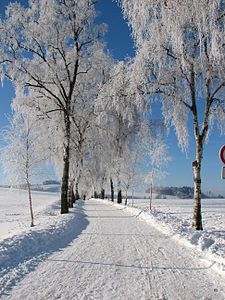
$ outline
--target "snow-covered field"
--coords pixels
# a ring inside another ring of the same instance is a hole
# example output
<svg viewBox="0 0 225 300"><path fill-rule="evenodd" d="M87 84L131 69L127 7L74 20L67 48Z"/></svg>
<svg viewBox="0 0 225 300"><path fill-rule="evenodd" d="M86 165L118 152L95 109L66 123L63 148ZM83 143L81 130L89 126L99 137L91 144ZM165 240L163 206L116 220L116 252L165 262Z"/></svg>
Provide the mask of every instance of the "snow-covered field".
<svg viewBox="0 0 225 300"><path fill-rule="evenodd" d="M24 300L57 299L155 299L216 299L224 300L225 290L224 280L225 266L224 258L225 254L225 200L203 200L203 219L205 231L201 232L192 231L190 226L192 213L192 201L175 199L154 199L152 204L153 208L152 213L148 211L148 200L142 199L129 200L129 206L125 207L106 200L94 200L80 201L67 215L60 215L59 194L53 193L33 192L34 216L35 226L30 228L28 204L26 191L0 189L0 218L1 222L0 241L0 298ZM199 290L194 286L200 277Z"/></svg>
<svg viewBox="0 0 225 300"><path fill-rule="evenodd" d="M83 223L79 223L79 213L75 212L61 216L60 211L59 195L57 193L37 192L32 192L34 216L34 227L30 227L30 219L27 192L25 191L11 190L2 188L0 191L0 218L1 222L0 241L0 298L27 274L31 272L45 257L58 250L67 246L76 236L78 231L82 230ZM29 299L33 300L32 295Z"/></svg>
<svg viewBox="0 0 225 300"><path fill-rule="evenodd" d="M0 188L0 239L6 238L25 231L30 231L30 216L29 209L28 196L27 191L14 189ZM35 225L42 226L47 226L50 220L48 217L48 213L52 211L51 206L59 199L59 195L55 193L48 193L38 192L32 191L33 204L34 216L34 221ZM54 210L54 214L56 213Z"/></svg>
<svg viewBox="0 0 225 300"><path fill-rule="evenodd" d="M162 231L173 234L177 238L188 245L192 245L195 246L206 255L206 257L214 262L216 268L225 272L225 199L202 199L202 215L204 231L196 231L191 229L191 224L193 209L193 199L152 199L152 210L149 217L149 199L133 199L135 200L128 199L128 205L140 209L142 212L140 216L148 222L152 222L156 227Z"/></svg>

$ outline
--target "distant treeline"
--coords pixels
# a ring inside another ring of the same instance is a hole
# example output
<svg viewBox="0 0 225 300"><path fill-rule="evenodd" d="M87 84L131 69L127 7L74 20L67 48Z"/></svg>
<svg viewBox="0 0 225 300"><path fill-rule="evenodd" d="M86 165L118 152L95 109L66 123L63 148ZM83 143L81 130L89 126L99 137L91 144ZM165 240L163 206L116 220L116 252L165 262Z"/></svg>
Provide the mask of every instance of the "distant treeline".
<svg viewBox="0 0 225 300"><path fill-rule="evenodd" d="M59 186L60 182L61 181L51 180L47 180L43 182L43 185L47 185L58 184Z"/></svg>
<svg viewBox="0 0 225 300"><path fill-rule="evenodd" d="M157 194L162 197L165 195L175 196L179 198L193 198L194 192L194 188L192 187L187 186L179 187L174 187L170 186L172 187L157 187L153 189L153 192ZM202 198L224 198L224 196L220 195L215 195L210 192L208 194L202 193ZM148 193L151 191L148 188L146 192Z"/></svg>

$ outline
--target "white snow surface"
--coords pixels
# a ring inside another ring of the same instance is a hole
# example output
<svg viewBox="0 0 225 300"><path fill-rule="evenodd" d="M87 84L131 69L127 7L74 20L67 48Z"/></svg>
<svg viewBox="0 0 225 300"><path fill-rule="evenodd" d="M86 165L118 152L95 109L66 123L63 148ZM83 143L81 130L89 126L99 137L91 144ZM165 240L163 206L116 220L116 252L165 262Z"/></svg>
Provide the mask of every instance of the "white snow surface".
<svg viewBox="0 0 225 300"><path fill-rule="evenodd" d="M1 237L0 246L0 299L36 300L47 299L154 299L206 299L225 300L225 288L224 271L216 272L215 261L211 258L206 259L205 250L200 251L192 239L192 247L187 247L188 235L178 234L179 228L172 229L175 223L165 213L155 211L151 215L146 211L147 205L147 200L135 200L141 208L126 207L103 200L92 199L85 201L78 201L69 214L59 215L59 198L57 194L36 193L36 208L35 227L31 228L22 225L20 233L16 228L13 235L12 227L7 237L6 231ZM27 206L19 207L11 205L16 203L12 193L1 190L2 199L7 200L8 211L20 213L21 219L25 222L24 216L27 212ZM9 216L4 217L4 209L0 213L3 228L9 222ZM223 233L224 226L215 220L214 225L219 227L215 231ZM20 223L18 214L10 220L16 226ZM224 236L221 236L221 254L224 246ZM217 215L224 216L224 209L220 208ZM181 215L177 206L177 218ZM182 216L188 213L182 209ZM1 208L5 206L1 202Z"/></svg>
<svg viewBox="0 0 225 300"><path fill-rule="evenodd" d="M171 234L181 242L185 243L188 246L194 246L204 254L206 258L211 261L216 269L224 274L225 272L225 199L202 199L202 213L203 231L196 231L191 228L191 224L193 209L193 200L189 199L152 199L152 209L149 215L149 199L131 199L128 201L128 205L138 209L141 213L140 217L157 227L160 231Z"/></svg>
<svg viewBox="0 0 225 300"><path fill-rule="evenodd" d="M6 238L22 232L30 232L30 219L28 199L28 195L27 191L23 190L14 189L0 188L0 238ZM56 215L60 214L52 206L54 206L57 199L59 199L59 195L55 193L39 192L32 191L32 199L34 214L34 223L39 226L40 224L44 225L48 225L48 213Z"/></svg>

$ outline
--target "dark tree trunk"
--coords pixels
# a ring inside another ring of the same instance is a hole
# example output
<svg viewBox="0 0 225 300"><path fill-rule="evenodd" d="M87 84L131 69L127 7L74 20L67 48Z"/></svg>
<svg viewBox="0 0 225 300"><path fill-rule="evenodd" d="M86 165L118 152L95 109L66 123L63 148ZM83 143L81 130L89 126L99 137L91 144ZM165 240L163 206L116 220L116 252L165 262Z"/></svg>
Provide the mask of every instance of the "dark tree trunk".
<svg viewBox="0 0 225 300"><path fill-rule="evenodd" d="M118 192L117 201L118 204L122 203L122 193L121 188Z"/></svg>
<svg viewBox="0 0 225 300"><path fill-rule="evenodd" d="M70 121L68 116L65 116L65 120L66 130L65 140L66 144L64 146L64 154L63 158L64 162L63 171L62 183L61 190L61 214L68 213L68 189L69 177L69 173L70 153Z"/></svg>
<svg viewBox="0 0 225 300"><path fill-rule="evenodd" d="M75 204L76 200L80 199L79 190L79 186L78 181L76 181L75 188L75 193L74 202Z"/></svg>
<svg viewBox="0 0 225 300"><path fill-rule="evenodd" d="M127 191L126 189L125 201L125 205L127 205L128 199Z"/></svg>
<svg viewBox="0 0 225 300"><path fill-rule="evenodd" d="M110 182L111 194L111 201L114 202L114 189L113 182L112 178L110 178Z"/></svg>
<svg viewBox="0 0 225 300"><path fill-rule="evenodd" d="M75 201L75 197L74 190L72 190L72 203L75 203L76 199Z"/></svg>
<svg viewBox="0 0 225 300"><path fill-rule="evenodd" d="M124 141L123 140L124 138L122 130L123 128L124 123L123 122L123 118L121 113L119 113L118 118L118 129L116 141L117 152L117 156L120 160L122 157L123 152L123 148L122 146ZM117 192L118 190L117 199L117 203L122 203L122 196L121 185L120 174L121 170L121 166L119 163L117 170Z"/></svg>
<svg viewBox="0 0 225 300"><path fill-rule="evenodd" d="M105 190L103 189L101 189L101 199L105 199Z"/></svg>
<svg viewBox="0 0 225 300"><path fill-rule="evenodd" d="M153 210L152 209L152 197L153 199L152 194L153 193L152 182L150 185L150 192L149 205L149 211Z"/></svg>
<svg viewBox="0 0 225 300"><path fill-rule="evenodd" d="M98 195L96 191L94 191L94 198L98 198Z"/></svg>
<svg viewBox="0 0 225 300"><path fill-rule="evenodd" d="M73 188L74 190L74 180L71 180L69 185L68 194L68 204L69 208L73 208L73 204L75 201L74 197L75 199Z"/></svg>
<svg viewBox="0 0 225 300"><path fill-rule="evenodd" d="M64 156L64 162L63 175L62 179L61 194L61 214L68 213L68 204L67 200L68 190L69 170L69 147L65 147L65 151L66 153Z"/></svg>

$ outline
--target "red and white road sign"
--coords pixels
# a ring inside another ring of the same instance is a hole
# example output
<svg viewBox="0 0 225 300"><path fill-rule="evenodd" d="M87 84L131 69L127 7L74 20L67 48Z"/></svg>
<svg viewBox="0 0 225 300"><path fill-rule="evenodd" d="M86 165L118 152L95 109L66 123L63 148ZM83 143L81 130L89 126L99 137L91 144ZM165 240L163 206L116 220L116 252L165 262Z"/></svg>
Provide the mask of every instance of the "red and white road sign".
<svg viewBox="0 0 225 300"><path fill-rule="evenodd" d="M224 165L225 163L225 145L223 145L220 150L219 153L220 158Z"/></svg>

